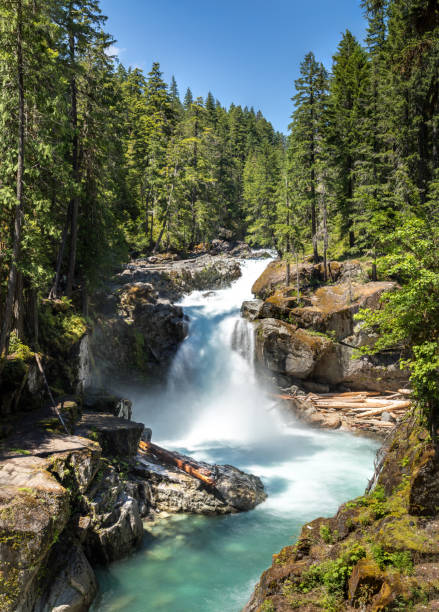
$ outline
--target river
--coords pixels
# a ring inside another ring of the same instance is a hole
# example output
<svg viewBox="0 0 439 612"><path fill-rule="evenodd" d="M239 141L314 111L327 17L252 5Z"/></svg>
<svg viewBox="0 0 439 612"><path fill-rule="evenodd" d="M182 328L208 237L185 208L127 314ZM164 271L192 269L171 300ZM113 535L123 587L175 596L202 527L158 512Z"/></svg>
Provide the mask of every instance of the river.
<svg viewBox="0 0 439 612"><path fill-rule="evenodd" d="M104 612L238 612L246 602L262 571L270 565L272 554L295 541L303 523L317 517L332 515L341 503L362 493L372 472L377 442L345 433L312 429L290 418L287 422L273 408L273 399L255 375L252 359L253 343L251 324L240 318L240 306L245 299L251 299L251 286L268 263L263 260L247 260L242 265L243 274L230 288L209 292L193 292L180 302L190 319L189 336L180 347L171 369L167 387L156 393L149 392L135 396L133 418L153 428L153 442L213 463L228 463L260 476L263 480L268 494L267 500L251 512L217 517L175 515L161 520L150 527L140 550L130 557L97 572L102 593L93 609Z"/></svg>

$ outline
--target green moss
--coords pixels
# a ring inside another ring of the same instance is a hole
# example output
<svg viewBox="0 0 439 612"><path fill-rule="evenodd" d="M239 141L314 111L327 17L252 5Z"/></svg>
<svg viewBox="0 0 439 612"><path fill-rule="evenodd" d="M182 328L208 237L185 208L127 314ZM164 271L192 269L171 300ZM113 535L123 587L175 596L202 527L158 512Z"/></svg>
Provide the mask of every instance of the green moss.
<svg viewBox="0 0 439 612"><path fill-rule="evenodd" d="M12 332L10 336L9 353L13 355L18 359L25 362L32 360L36 354L30 349L30 347L21 342L15 332Z"/></svg>
<svg viewBox="0 0 439 612"><path fill-rule="evenodd" d="M44 303L40 313L40 334L43 345L51 348L51 354L53 354L53 349L62 353L68 352L83 336L87 330L87 324L85 318L74 312L71 303L66 301L61 309L53 303L48 301Z"/></svg>
<svg viewBox="0 0 439 612"><path fill-rule="evenodd" d="M413 561L409 551L402 551L392 552L385 550L380 544L376 544L371 547L373 559L377 563L381 570L384 570L386 567L391 566L397 569L402 573L407 574L411 574L413 570Z"/></svg>

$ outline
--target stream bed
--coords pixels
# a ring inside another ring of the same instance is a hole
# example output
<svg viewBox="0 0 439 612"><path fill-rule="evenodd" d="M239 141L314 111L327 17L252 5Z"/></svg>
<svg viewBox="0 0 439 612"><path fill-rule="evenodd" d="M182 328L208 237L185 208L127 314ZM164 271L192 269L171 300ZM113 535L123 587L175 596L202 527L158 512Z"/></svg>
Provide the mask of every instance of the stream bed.
<svg viewBox="0 0 439 612"><path fill-rule="evenodd" d="M153 441L160 445L212 463L232 465L262 477L268 494L267 500L253 511L232 515L209 517L190 515L173 515L148 525L141 550L130 557L98 571L101 593L92 610L103 612L237 612L245 605L262 571L271 564L272 554L295 541L303 523L318 517L332 515L341 503L363 493L373 470L373 459L379 443L345 433L313 429L277 413L269 388L258 380L253 365L254 336L252 324L239 317L242 301L252 298L251 286L267 265L267 260L248 260L242 263L242 276L227 289L192 293L180 302L190 319L189 337L182 344L173 363L166 388L153 392L133 392L134 406L133 419L144 423L153 430Z"/></svg>

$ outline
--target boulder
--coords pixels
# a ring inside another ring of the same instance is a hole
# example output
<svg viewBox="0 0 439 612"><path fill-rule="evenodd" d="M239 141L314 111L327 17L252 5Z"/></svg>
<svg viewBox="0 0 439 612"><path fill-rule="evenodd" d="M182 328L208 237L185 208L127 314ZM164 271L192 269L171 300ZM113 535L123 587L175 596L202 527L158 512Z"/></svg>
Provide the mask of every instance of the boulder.
<svg viewBox="0 0 439 612"><path fill-rule="evenodd" d="M47 460L39 457L23 456L6 460L1 463L0 478L0 609L5 612L16 610L31 610L38 594L38 586L39 572L53 544L67 524L70 512L69 492L46 471Z"/></svg>
<svg viewBox="0 0 439 612"><path fill-rule="evenodd" d="M51 575L48 587L40 597L33 608L33 612L45 612L49 610L53 612L86 612L90 607L98 591L98 584L92 568L81 547L76 543L71 543L68 552L64 549L51 557L50 562L51 569L56 568L55 575Z"/></svg>
<svg viewBox="0 0 439 612"><path fill-rule="evenodd" d="M342 340L353 335L356 327L354 316L360 309L365 308L375 309L379 308L380 299L383 293L394 289L397 284L390 282L371 282L364 284L355 284L343 283L335 285L321 287L312 294L309 306L295 308L290 306L286 300L279 300L283 308L289 308L288 314L290 322L304 328L311 328L316 331L329 334L336 340ZM272 297L267 302L276 298Z"/></svg>
<svg viewBox="0 0 439 612"><path fill-rule="evenodd" d="M315 264L308 262L299 263L298 268L299 278L299 282L301 289L307 289L315 287L320 284L328 282L353 283L363 283L368 281L368 276L366 270L366 264L353 260L343 262L338 262L334 261L328 262L327 277L325 280L324 268L323 263ZM277 290L281 291L284 296L293 296L296 292L297 268L295 264L290 264L290 287L285 287L286 275L286 261L277 260L269 263L267 267L262 274L255 282L252 288L252 292L259 298L266 299L274 294Z"/></svg>
<svg viewBox="0 0 439 612"><path fill-rule="evenodd" d="M275 372L288 375L297 379L306 379L312 375L316 367L327 355L333 351L333 344L330 339L320 335L314 334L279 320L273 319L264 319L258 324L256 336L256 356L259 362L263 363L267 368Z"/></svg>
<svg viewBox="0 0 439 612"><path fill-rule="evenodd" d="M246 473L232 466L226 465L214 466L201 462L196 462L199 466L215 474L215 486L209 485L174 466L162 464L149 455L139 457L133 471L134 478L140 481L147 481L149 488L149 502L156 511L197 513L209 515L230 513L252 509L261 502L265 500L266 496L262 482L258 477ZM190 461L190 458L180 455L180 459Z"/></svg>

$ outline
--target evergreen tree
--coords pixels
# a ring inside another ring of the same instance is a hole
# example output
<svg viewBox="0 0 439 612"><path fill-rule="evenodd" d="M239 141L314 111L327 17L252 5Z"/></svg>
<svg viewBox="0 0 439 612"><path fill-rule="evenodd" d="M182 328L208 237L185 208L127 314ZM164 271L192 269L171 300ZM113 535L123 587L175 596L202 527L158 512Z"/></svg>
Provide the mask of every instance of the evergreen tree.
<svg viewBox="0 0 439 612"><path fill-rule="evenodd" d="M334 182L342 235L348 235L349 245L352 249L355 244L355 228L356 214L354 194L358 182L357 163L363 159L364 125L361 120L365 113L369 78L369 65L367 54L351 33L347 30L344 34L333 60L333 72L331 83L329 103L330 107L330 122L328 142L331 148L331 155L335 177Z"/></svg>
<svg viewBox="0 0 439 612"><path fill-rule="evenodd" d="M295 151L294 153L302 169L301 183L302 187L302 199L310 202L308 206L311 222L311 238L313 246L313 253L314 261L318 263L317 220L318 206L317 187L319 180L317 169L323 146L323 126L327 95L327 74L322 64L318 64L313 53L311 52L306 55L301 65L301 77L295 81L296 93L293 99L296 106L291 127L292 132L291 137Z"/></svg>

